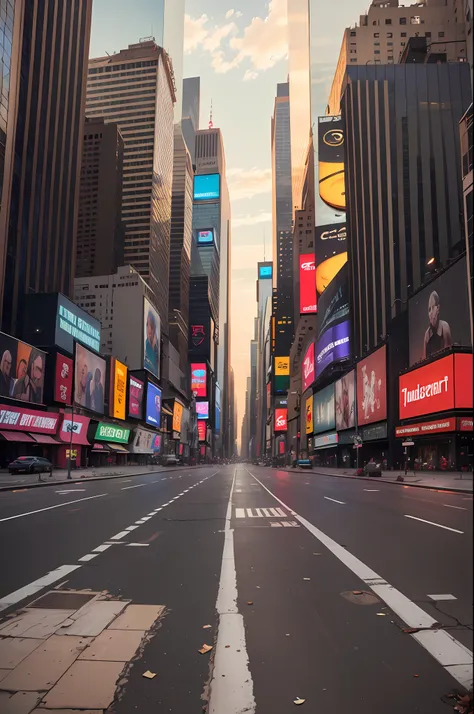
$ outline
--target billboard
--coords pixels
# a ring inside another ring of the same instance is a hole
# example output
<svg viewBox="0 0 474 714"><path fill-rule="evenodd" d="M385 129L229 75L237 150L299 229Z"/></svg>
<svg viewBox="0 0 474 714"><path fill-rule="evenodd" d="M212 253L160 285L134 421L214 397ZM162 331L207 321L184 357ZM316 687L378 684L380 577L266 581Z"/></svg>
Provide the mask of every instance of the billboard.
<svg viewBox="0 0 474 714"><path fill-rule="evenodd" d="M135 434L130 450L133 453L151 454L154 453L154 443L156 435L155 433L146 429L136 428Z"/></svg>
<svg viewBox="0 0 474 714"><path fill-rule="evenodd" d="M273 267L271 264L267 265L259 265L258 276L259 279L272 279L273 271L272 273Z"/></svg>
<svg viewBox="0 0 474 714"><path fill-rule="evenodd" d="M274 423L274 431L277 432L287 431L287 418L288 410L285 408L278 408L275 410Z"/></svg>
<svg viewBox="0 0 474 714"><path fill-rule="evenodd" d="M211 229L199 230L196 231L196 241L199 246L206 245L214 245L214 230L212 227Z"/></svg>
<svg viewBox="0 0 474 714"><path fill-rule="evenodd" d="M345 210L346 205L345 194L344 165L344 134L341 116L325 116L318 118L318 147L319 169L319 193L321 198L327 205L336 210Z"/></svg>
<svg viewBox="0 0 474 714"><path fill-rule="evenodd" d="M346 263L337 274L321 296L318 302L318 316L317 320L318 328L318 337L321 337L324 332L330 327L343 321L348 319L349 313L349 283L348 264Z"/></svg>
<svg viewBox="0 0 474 714"><path fill-rule="evenodd" d="M128 367L114 357L111 358L111 386L109 398L109 411L110 415L121 420L125 420L126 416L126 399L127 377Z"/></svg>
<svg viewBox="0 0 474 714"><path fill-rule="evenodd" d="M206 434L207 426L205 421L199 421L197 422L198 432L198 440L201 441L206 441Z"/></svg>
<svg viewBox="0 0 474 714"><path fill-rule="evenodd" d="M466 258L464 257L449 268L427 286L410 299L408 304L409 316L409 349L410 365L429 358L441 350L454 344L466 346L471 346L469 303L467 280Z"/></svg>
<svg viewBox="0 0 474 714"><path fill-rule="evenodd" d="M97 352L100 352L100 346L101 328L100 321L90 315L63 295L59 293L58 295L55 334L55 344L72 354L73 350L74 340Z"/></svg>
<svg viewBox="0 0 474 714"><path fill-rule="evenodd" d="M130 433L130 429L111 424L100 422L97 427L94 439L104 441L118 443L128 443Z"/></svg>
<svg viewBox="0 0 474 714"><path fill-rule="evenodd" d="M149 424L154 426L159 429L161 425L161 412L162 392L157 386L150 382L148 382L147 389L146 408L145 421Z"/></svg>
<svg viewBox="0 0 474 714"><path fill-rule="evenodd" d="M386 363L386 347L383 346L368 357L357 364L357 414L359 426L376 422L386 420L387 416L387 406Z"/></svg>
<svg viewBox="0 0 474 714"><path fill-rule="evenodd" d="M353 370L347 374L335 383L335 401L336 423L336 430L339 431L355 427L355 372Z"/></svg>
<svg viewBox="0 0 474 714"><path fill-rule="evenodd" d="M194 201L214 201L219 199L220 195L220 175L216 173L214 174L210 174L196 175L194 178Z"/></svg>
<svg viewBox="0 0 474 714"><path fill-rule="evenodd" d="M19 407L0 404L0 426L9 430L48 434L52 435L56 433L60 415L56 413L40 411Z"/></svg>
<svg viewBox="0 0 474 714"><path fill-rule="evenodd" d="M306 434L313 434L313 395L311 395L306 399L305 412L306 416L305 421L305 426Z"/></svg>
<svg viewBox="0 0 474 714"><path fill-rule="evenodd" d="M301 254L299 260L300 294L300 314L311 314L317 312L316 289L316 285L315 274L316 270L315 265L315 256L312 252L307 254Z"/></svg>
<svg viewBox="0 0 474 714"><path fill-rule="evenodd" d="M460 408L473 409L473 353L459 353L454 355L455 385L455 407Z"/></svg>
<svg viewBox="0 0 474 714"><path fill-rule="evenodd" d="M75 345L75 359L74 402L78 405L100 414L104 414L104 401L106 377L106 361L101 357L77 342Z"/></svg>
<svg viewBox="0 0 474 714"><path fill-rule="evenodd" d="M0 332L0 395L27 402L39 404L43 404L43 392L46 361L46 353L9 335Z"/></svg>
<svg viewBox="0 0 474 714"><path fill-rule="evenodd" d="M191 363L191 391L194 392L197 397L207 397L207 367L206 363Z"/></svg>
<svg viewBox="0 0 474 714"><path fill-rule="evenodd" d="M332 430L334 429L336 424L335 417L335 385L332 384L327 387L314 394L313 403L313 433L316 434Z"/></svg>
<svg viewBox="0 0 474 714"><path fill-rule="evenodd" d="M161 332L161 325L160 318L156 309L145 297L144 300L144 341L143 364L144 368L150 372L159 379L160 373L160 354Z"/></svg>
<svg viewBox="0 0 474 714"><path fill-rule="evenodd" d="M316 377L319 377L327 367L336 362L346 359L350 357L350 323L348 319L340 323L328 328L317 341L316 346Z"/></svg>
<svg viewBox="0 0 474 714"><path fill-rule="evenodd" d="M173 409L173 418L172 427L174 432L181 432L181 428L183 413L183 405L175 399Z"/></svg>
<svg viewBox="0 0 474 714"><path fill-rule="evenodd" d="M345 223L316 226L315 231L315 251L317 267L316 268L316 289L320 296L339 271L347 261L347 231Z"/></svg>
<svg viewBox="0 0 474 714"><path fill-rule="evenodd" d="M451 354L399 377L399 416L401 420L443 411L453 409L455 405L454 372L454 355Z"/></svg>
<svg viewBox="0 0 474 714"><path fill-rule="evenodd" d="M129 374L129 393L128 416L134 418L139 419L143 419L143 397L145 389L145 385L144 382Z"/></svg>
<svg viewBox="0 0 474 714"><path fill-rule="evenodd" d="M76 445L81 445L90 446L89 442L87 439L87 433L90 421L90 419L86 417L74 414L71 419L68 415L64 415L59 434L59 439L65 443L72 443Z"/></svg>
<svg viewBox="0 0 474 714"><path fill-rule="evenodd" d="M54 401L67 405L72 405L73 374L73 361L70 357L65 357L58 352L56 355L55 375L54 388Z"/></svg>
<svg viewBox="0 0 474 714"><path fill-rule="evenodd" d="M275 373L276 376L286 376L290 375L290 360L289 356L287 357L274 357Z"/></svg>
<svg viewBox="0 0 474 714"><path fill-rule="evenodd" d="M306 391L311 385L315 380L315 346L314 342L311 342L308 347L305 354L302 364L302 392Z"/></svg>
<svg viewBox="0 0 474 714"><path fill-rule="evenodd" d="M209 419L209 402L207 401L198 401L200 402L196 402L196 411L198 418L198 419L205 420Z"/></svg>
<svg viewBox="0 0 474 714"><path fill-rule="evenodd" d="M205 325L201 324L192 324L191 327L191 339L192 347L195 348L199 347L205 343L206 339L206 330Z"/></svg>

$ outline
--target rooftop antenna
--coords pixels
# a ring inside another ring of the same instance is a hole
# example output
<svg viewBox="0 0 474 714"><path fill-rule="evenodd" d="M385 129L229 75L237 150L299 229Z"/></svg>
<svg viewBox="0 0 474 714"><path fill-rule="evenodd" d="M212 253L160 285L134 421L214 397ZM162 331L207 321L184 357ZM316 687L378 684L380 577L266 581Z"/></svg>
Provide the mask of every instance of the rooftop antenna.
<svg viewBox="0 0 474 714"><path fill-rule="evenodd" d="M209 129L213 128L213 119L212 121L213 113L213 109L212 100L211 98L210 109L210 113L208 127Z"/></svg>

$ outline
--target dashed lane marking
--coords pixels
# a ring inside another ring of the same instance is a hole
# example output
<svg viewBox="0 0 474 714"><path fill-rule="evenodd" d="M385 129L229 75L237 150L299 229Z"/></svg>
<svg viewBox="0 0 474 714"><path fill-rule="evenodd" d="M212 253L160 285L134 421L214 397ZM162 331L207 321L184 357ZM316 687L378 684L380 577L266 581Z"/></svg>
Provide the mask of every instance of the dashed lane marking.
<svg viewBox="0 0 474 714"><path fill-rule="evenodd" d="M341 505L346 505L345 502L340 501L326 496L324 496L325 499Z"/></svg>
<svg viewBox="0 0 474 714"><path fill-rule="evenodd" d="M451 594L428 594L428 597L434 601L450 601L458 599L453 595Z"/></svg>
<svg viewBox="0 0 474 714"><path fill-rule="evenodd" d="M459 510L467 511L467 509L466 508L453 505L447 504L441 504L445 507L451 508Z"/></svg>

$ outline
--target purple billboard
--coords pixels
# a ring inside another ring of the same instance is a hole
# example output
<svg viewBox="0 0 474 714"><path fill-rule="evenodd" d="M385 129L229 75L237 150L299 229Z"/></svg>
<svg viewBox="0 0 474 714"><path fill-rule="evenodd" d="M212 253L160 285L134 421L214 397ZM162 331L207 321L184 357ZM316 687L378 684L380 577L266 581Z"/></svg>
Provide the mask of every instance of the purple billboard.
<svg viewBox="0 0 474 714"><path fill-rule="evenodd" d="M319 377L326 368L335 362L348 358L350 355L350 322L347 320L327 329L316 343L316 377Z"/></svg>

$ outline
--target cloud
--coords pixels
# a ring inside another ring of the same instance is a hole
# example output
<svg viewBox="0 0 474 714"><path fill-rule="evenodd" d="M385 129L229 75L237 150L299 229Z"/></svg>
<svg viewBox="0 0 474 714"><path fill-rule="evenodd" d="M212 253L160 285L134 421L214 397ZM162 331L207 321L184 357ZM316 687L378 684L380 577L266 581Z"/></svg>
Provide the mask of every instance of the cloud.
<svg viewBox="0 0 474 714"><path fill-rule="evenodd" d="M229 188L230 196L233 201L254 197L256 195L271 193L272 187L272 174L271 169L259 169L255 167L250 169L233 168L227 169L227 177Z"/></svg>
<svg viewBox="0 0 474 714"><path fill-rule="evenodd" d="M236 228L246 226L252 226L257 224L266 223L270 223L272 220L272 214L269 212L264 212L254 215L249 214L237 216L232 218L232 228Z"/></svg>
<svg viewBox="0 0 474 714"><path fill-rule="evenodd" d="M208 30L204 27L208 22L209 18L204 13L201 17L194 19L189 16L190 15L185 14L184 33L184 53L190 53L201 45L208 36Z"/></svg>
<svg viewBox="0 0 474 714"><path fill-rule="evenodd" d="M243 81L251 81L257 78L258 76L258 72L251 70L247 69L243 77Z"/></svg>

